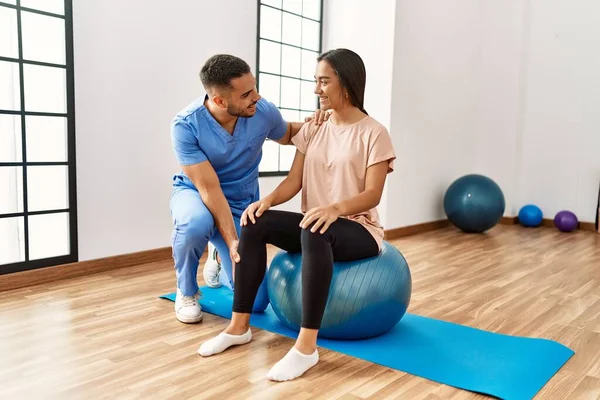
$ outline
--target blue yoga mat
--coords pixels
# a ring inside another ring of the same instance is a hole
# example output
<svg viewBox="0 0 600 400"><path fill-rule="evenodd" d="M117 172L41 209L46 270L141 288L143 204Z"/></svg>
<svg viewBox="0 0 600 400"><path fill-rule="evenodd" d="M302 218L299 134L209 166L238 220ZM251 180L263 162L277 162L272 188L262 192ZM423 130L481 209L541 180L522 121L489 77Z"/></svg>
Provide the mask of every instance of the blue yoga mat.
<svg viewBox="0 0 600 400"><path fill-rule="evenodd" d="M318 346L458 388L497 397L503 399L531 399L574 354L572 350L559 343L550 340L518 337L499 334L407 313L391 331L379 337L363 340L351 341L319 339ZM205 312L230 319L234 292L223 287L215 289L203 286L200 304ZM252 326L292 338L297 338L297 333L281 324L269 304L266 312L253 314L250 321ZM159 297L174 301L175 293Z"/></svg>

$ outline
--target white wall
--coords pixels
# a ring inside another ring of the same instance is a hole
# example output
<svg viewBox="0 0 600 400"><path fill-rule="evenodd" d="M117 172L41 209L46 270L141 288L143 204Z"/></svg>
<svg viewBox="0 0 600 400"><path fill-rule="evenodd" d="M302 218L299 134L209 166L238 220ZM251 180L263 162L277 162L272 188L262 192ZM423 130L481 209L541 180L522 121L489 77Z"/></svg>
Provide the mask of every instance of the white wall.
<svg viewBox="0 0 600 400"><path fill-rule="evenodd" d="M395 147L399 156L397 171L389 185L388 200L388 224L390 228L411 225L443 218L442 196L449 182L461 175L472 171L475 163L476 120L475 115L477 88L477 62L480 56L476 32L479 26L477 0L446 3L434 1L414 1L402 0L397 2L395 28L391 129Z"/></svg>
<svg viewBox="0 0 600 400"><path fill-rule="evenodd" d="M404 226L445 218L441 197L452 180L466 173L481 173L491 177L502 187L507 203L505 215L517 215L519 208L526 203L539 204L548 219L561 209L571 209L584 221L594 221L600 175L600 115L597 110L600 99L600 54L595 49L600 48L600 11L598 4L590 0L566 1L519 0L493 1L464 0L446 5L436 2L399 0L396 7L395 20L391 130L400 159L397 170L388 185L388 228ZM373 17L374 24L365 28L376 28L379 21Z"/></svg>
<svg viewBox="0 0 600 400"><path fill-rule="evenodd" d="M495 179L502 187L507 198L507 215L516 215L521 206L532 202L541 207L546 217L552 219L557 212L563 209L571 209L584 221L594 222L600 173L600 158L596 155L600 144L600 117L595 109L600 101L600 56L593 50L600 46L600 19L597 12L590 12L590 8L598 5L589 1L569 2L521 1L511 0L502 2L488 1L484 3L483 19L485 23L482 38L482 56L480 68L480 88L477 131L478 139L477 169Z"/></svg>
<svg viewBox="0 0 600 400"><path fill-rule="evenodd" d="M569 209L575 212L582 221L594 222L600 176L600 115L598 108L600 101L600 10L600 4L592 0L570 0L554 1L530 0L530 50L527 56L527 88L524 97L524 117L521 161L522 169L518 182L520 204L532 202L539 205L547 218L553 218L556 212L563 209Z"/></svg>
<svg viewBox="0 0 600 400"><path fill-rule="evenodd" d="M339 48L347 48L356 52L363 59L367 73L367 82L365 94L365 108L369 115L380 122L389 130L391 125L392 95L392 80L395 1L391 0L380 0L372 2L366 2L362 0L325 0L324 11L323 51ZM378 209L383 225L387 227L388 201L388 189L391 181L397 177L398 172L394 172L388 179L382 199Z"/></svg>
<svg viewBox="0 0 600 400"><path fill-rule="evenodd" d="M170 122L177 112L202 93L198 73L205 60L215 53L232 53L244 59L254 68L256 56L256 2L228 0L218 2L180 1L176 6L167 2L155 2L150 8L145 1L94 0L74 3L74 24L79 242L80 259L84 260L161 247L170 245L171 222L169 212L169 200L173 175L179 171L170 143ZM261 183L261 188L274 184L275 177Z"/></svg>
<svg viewBox="0 0 600 400"><path fill-rule="evenodd" d="M478 32L480 54L476 77L478 89L476 105L476 125L475 172L486 175L496 181L502 189L506 200L505 216L513 216L518 214L517 185L517 178L520 172L520 158L522 113L520 113L526 81L526 68L524 56L528 49L528 8L522 0L505 0L501 2L486 0L481 3Z"/></svg>

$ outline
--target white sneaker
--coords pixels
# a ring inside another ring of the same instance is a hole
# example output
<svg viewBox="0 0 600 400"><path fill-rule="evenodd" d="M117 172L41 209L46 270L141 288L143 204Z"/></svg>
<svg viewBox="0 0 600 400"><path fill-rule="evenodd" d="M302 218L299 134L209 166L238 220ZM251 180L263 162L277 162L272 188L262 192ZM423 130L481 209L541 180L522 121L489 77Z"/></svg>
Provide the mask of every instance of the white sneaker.
<svg viewBox="0 0 600 400"><path fill-rule="evenodd" d="M178 287L176 297L175 306L176 316L178 320L184 323L196 323L201 321L203 317L202 309L198 302L199 294L197 293L193 296L183 296L183 295Z"/></svg>
<svg viewBox="0 0 600 400"><path fill-rule="evenodd" d="M217 250L213 244L209 242L208 247L208 257L203 269L203 277L206 285L212 288L217 288L223 285L220 282L221 265Z"/></svg>

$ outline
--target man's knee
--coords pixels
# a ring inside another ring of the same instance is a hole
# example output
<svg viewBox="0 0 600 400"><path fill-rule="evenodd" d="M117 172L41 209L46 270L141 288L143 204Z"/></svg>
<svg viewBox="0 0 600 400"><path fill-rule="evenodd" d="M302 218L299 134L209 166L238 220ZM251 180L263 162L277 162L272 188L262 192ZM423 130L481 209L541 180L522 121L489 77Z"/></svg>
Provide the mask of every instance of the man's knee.
<svg viewBox="0 0 600 400"><path fill-rule="evenodd" d="M206 244L214 232L214 220L211 214L203 213L199 213L190 216L188 220L176 227L180 232L184 239L186 245L196 246L202 243Z"/></svg>

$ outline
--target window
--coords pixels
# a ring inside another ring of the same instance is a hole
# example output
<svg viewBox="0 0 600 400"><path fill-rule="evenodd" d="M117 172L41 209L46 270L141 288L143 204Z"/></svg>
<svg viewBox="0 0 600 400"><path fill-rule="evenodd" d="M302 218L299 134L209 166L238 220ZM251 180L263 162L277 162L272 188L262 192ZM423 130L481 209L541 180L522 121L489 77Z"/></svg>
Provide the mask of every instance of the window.
<svg viewBox="0 0 600 400"><path fill-rule="evenodd" d="M77 261L77 247L74 126L72 12L70 0L0 0L0 274L26 270Z"/></svg>
<svg viewBox="0 0 600 400"><path fill-rule="evenodd" d="M322 0L258 0L258 8L257 79L259 92L262 97L276 105L280 110L284 119L291 122L303 121L305 117L313 114L318 105L317 97L314 93L314 74L317 62L316 60L321 51L322 33ZM263 147L263 155L259 168L260 176L269 176L286 175L292 164L295 152L295 146L281 146L275 142L267 140Z"/></svg>

